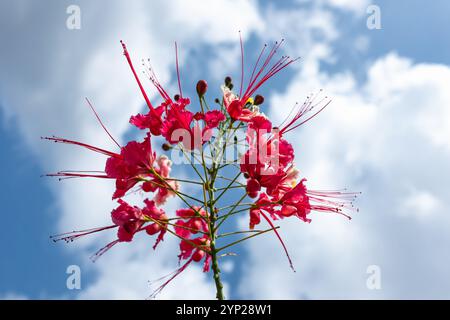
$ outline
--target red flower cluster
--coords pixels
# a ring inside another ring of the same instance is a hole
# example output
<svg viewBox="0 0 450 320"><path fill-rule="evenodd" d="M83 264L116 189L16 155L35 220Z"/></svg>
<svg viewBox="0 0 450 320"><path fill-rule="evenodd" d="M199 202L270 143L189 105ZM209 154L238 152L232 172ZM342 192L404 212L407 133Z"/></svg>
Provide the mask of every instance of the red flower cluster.
<svg viewBox="0 0 450 320"><path fill-rule="evenodd" d="M306 222L312 221L306 216L312 211L337 212L349 218L349 216L342 212L345 209L352 209L352 202L357 194L349 192L335 191L311 191L307 189L304 183L306 179L299 180L299 171L294 164L294 148L282 135L287 132L310 119L322 110L328 103L307 119L303 121L303 116L314 109L317 105L313 103L314 98L309 98L287 124L279 128L268 130L254 126L247 134L247 139L250 147L242 157L240 167L241 171L247 179L246 188L249 196L253 198L259 197L250 211L250 227L252 228L259 223L261 210L267 211L273 219L295 216Z"/></svg>
<svg viewBox="0 0 450 320"><path fill-rule="evenodd" d="M180 209L176 211L176 214L179 218L176 223L174 228L177 235L184 240L180 244L180 248L181 252L178 259L187 259L192 257L192 260L197 262L205 257L204 268L205 272L209 270L210 256L206 255L206 251L200 247L208 248L210 239L209 238L208 213L203 209L197 206L193 206L192 208ZM201 235L193 239L193 236L199 234ZM197 247L193 246L195 243Z"/></svg>
<svg viewBox="0 0 450 320"><path fill-rule="evenodd" d="M143 142L131 141L125 146L120 148L120 153L112 152L79 142L57 137L45 137L44 139L60 143L77 145L108 156L103 174L85 172L67 171L61 171L54 174L48 174L48 176L67 177L65 178L78 177L87 177L115 179L116 189L111 199L124 197L129 190L141 182L141 189L146 192L156 192L154 199L157 204L161 204L165 203L168 197L173 196L179 187L177 181L171 181L169 175L171 168L171 161L164 155L157 157L152 150L150 139L150 135L147 135Z"/></svg>
<svg viewBox="0 0 450 320"><path fill-rule="evenodd" d="M152 105L136 73L127 49L124 43L122 43L124 54L136 79L149 108L148 113L144 115L140 114L131 117L130 123L143 130L148 129L154 136L158 136L162 135L170 144L175 144L182 142L184 147L189 150L196 149L200 149L203 145L211 136L211 130L217 127L221 121L225 120L224 114L220 111L216 110L204 112L199 112L195 114L186 108L190 103L190 98L184 98L182 94L181 85L179 85L179 94L175 95L173 100L157 79L151 67L148 67L147 74L149 78L159 93L163 101L159 106L155 107ZM197 92L200 96L204 95L207 89L207 85L206 81L202 80L197 85ZM177 57L177 72L179 81L178 61ZM203 129L200 123L202 119L203 125Z"/></svg>
<svg viewBox="0 0 450 320"><path fill-rule="evenodd" d="M89 105L103 128L120 149L117 153L76 141L55 137L45 138L52 141L80 146L107 156L104 173L64 171L49 175L63 178L86 177L114 179L116 188L111 198L118 199L118 207L111 212L112 225L104 227L59 235L53 239L71 241L85 235L117 227L117 238L93 255L96 259L119 242L131 242L136 234L143 231L151 236L156 236L155 249L168 232L180 239L178 260L186 262L157 291L161 289L192 262L203 262L203 269L206 273L212 267L214 274L218 274L216 255L221 249L216 248L218 230L223 221L233 214L240 201L225 215L216 206L214 182L219 178L218 173L225 165L220 165L217 150L226 150L228 140L218 147L219 140L213 135L213 130L219 130L219 136L224 136L226 129L243 129L245 133L246 150L240 158L238 178L242 173L246 180L244 186L245 196L257 199L248 207L250 218L250 232L264 219L281 242L290 262L288 252L272 221L293 216L310 223L310 211L333 212L349 217L343 210L352 208L352 201L356 194L339 191L313 191L306 188L304 179L300 179L298 170L294 164L294 147L286 140L286 134L314 117L330 103L327 98L317 101L317 96L309 97L304 104L296 106L290 117L278 127L273 127L272 123L260 109L265 99L255 92L268 80L296 60L284 56L271 65L272 59L283 42L278 42L266 53L266 45L262 50L255 64L246 88L244 88L244 68L242 63L241 87L238 94L233 92L233 84L230 77L225 78L225 83L222 87L222 100L216 99L220 106L220 110L210 110L204 97L208 87L206 81L200 80L196 87L201 109L195 113L189 110L191 100L183 96L178 65L178 54L176 49L176 64L179 92L172 97L160 84L151 67L147 67L146 74L163 101L156 108L150 101L136 72L126 46L122 43L124 54L148 107L148 112L132 116L128 122L147 133L142 141L130 141L124 146L120 146L105 127L89 101ZM157 136L165 140L166 151L176 146L188 152L201 154L204 177L197 171L201 181L195 182L171 178L172 161L165 155L157 156L152 147L152 139ZM189 199L197 199L180 191L181 181L202 185L204 200L197 201L203 206L190 204ZM170 218L161 207L172 196L180 197L188 207L176 211L176 215ZM123 198L130 192L138 190L153 197L144 199L142 207L129 205ZM213 166L206 167L204 150L208 147ZM244 184L234 185L236 178L224 189L223 193L232 187L239 187ZM215 275L218 291L221 287Z"/></svg>

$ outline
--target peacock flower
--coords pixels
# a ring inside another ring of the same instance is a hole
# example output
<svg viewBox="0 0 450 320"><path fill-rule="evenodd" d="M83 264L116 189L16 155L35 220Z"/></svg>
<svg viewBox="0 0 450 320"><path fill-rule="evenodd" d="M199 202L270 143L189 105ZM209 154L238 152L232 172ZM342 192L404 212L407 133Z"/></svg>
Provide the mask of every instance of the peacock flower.
<svg viewBox="0 0 450 320"><path fill-rule="evenodd" d="M153 105L134 66L132 58L125 44L121 42L125 58L147 107L146 111L129 117L129 123L143 131L142 138L133 139L124 145L119 144L103 123L90 101L86 100L102 128L117 147L113 152L87 143L56 137L44 137L48 140L84 148L105 156L104 171L77 171L67 170L47 175L58 177L62 180L72 178L97 178L114 180L115 189L111 196L118 204L111 212L111 224L103 227L66 233L51 237L55 241L62 240L68 242L99 232L115 231L112 240L93 255L94 261L120 243L131 243L140 233L155 239L153 250L169 235L178 239L178 268L166 277L163 283L153 292L155 296L191 265L200 265L203 271L212 273L218 299L224 299L218 259L235 256L229 249L238 243L252 239L267 232L272 232L280 242L282 250L288 259L290 267L294 270L293 262L276 224L282 219L296 218L309 223L313 212L334 213L350 218L350 213L356 211L352 204L357 194L343 190L331 191L309 190L295 163L295 147L289 141L288 133L317 116L331 102L327 97L321 98L321 94L311 95L302 105L296 104L285 121L277 126L264 112L264 97L256 92L274 76L296 60L286 56L274 59L284 41L275 43L270 49L265 44L253 66L248 82L244 85L244 47L241 39L241 67L240 88L236 91L231 77L227 76L221 89L221 99L215 99L216 109L207 101L207 94L210 90L205 79L199 80L195 86L198 103L193 103L189 97L183 95L178 60L178 48L175 43L175 54L178 91L172 96L159 81L149 62L144 62L144 71L154 91L162 101ZM173 173L175 152L182 152L193 175L183 178ZM229 223L244 213L248 213L248 229L236 229L239 223ZM168 211L164 206L172 197L182 202L182 208ZM162 149L169 154L158 154L152 147L156 139L164 141ZM130 193L144 195L143 203L135 204L127 198ZM244 151L230 160L224 155L239 147L244 147ZM256 229L264 221L270 228L261 230ZM233 190L237 190L242 194L238 201ZM224 223L229 224L224 233Z"/></svg>

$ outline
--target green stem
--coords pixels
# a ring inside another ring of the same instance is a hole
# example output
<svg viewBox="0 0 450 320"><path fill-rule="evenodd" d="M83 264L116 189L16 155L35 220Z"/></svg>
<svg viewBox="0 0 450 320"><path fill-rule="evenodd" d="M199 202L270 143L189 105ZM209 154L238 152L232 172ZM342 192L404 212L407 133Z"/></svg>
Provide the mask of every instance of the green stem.
<svg viewBox="0 0 450 320"><path fill-rule="evenodd" d="M220 274L220 269L218 265L218 259L217 255L218 251L215 246L215 242L211 240L211 246L210 244L211 252L211 259L213 275L213 278L215 282L216 290L216 298L219 300L224 300L225 298L223 292L223 285L221 281Z"/></svg>
<svg viewBox="0 0 450 320"><path fill-rule="evenodd" d="M279 228L278 226L273 228L258 232L254 234L243 238L226 245L220 248L216 249L216 253L221 251L227 248L232 246L249 239L263 234L274 230Z"/></svg>
<svg viewBox="0 0 450 320"><path fill-rule="evenodd" d="M245 206L249 207L244 209L246 210L249 209L255 204L251 203L242 203L238 205L240 207ZM233 205L229 205L222 207L219 208L218 211L223 211L221 210L228 209L234 207L234 203ZM218 217L219 220L222 217Z"/></svg>
<svg viewBox="0 0 450 320"><path fill-rule="evenodd" d="M226 215L220 216L219 215L218 220L221 220L229 217L242 212L247 211L252 207L250 205L250 208L245 208L225 214Z"/></svg>
<svg viewBox="0 0 450 320"><path fill-rule="evenodd" d="M245 230L243 231L237 231L225 233L218 235L217 238L220 238L230 236L242 234L253 233L259 233L265 230Z"/></svg>
<svg viewBox="0 0 450 320"><path fill-rule="evenodd" d="M203 185L203 183L201 182L189 180L184 179L172 178L165 178L165 180L171 181L175 181L180 182L194 184L199 185Z"/></svg>
<svg viewBox="0 0 450 320"><path fill-rule="evenodd" d="M216 289L216 298L219 300L224 300L223 287L220 276L220 270L218 262L217 252L216 247L216 237L217 235L215 225L217 218L217 213L214 207L215 201L214 184L218 169L213 160L212 167L208 169L205 162L204 150L202 147L201 152L202 165L205 176L204 177L205 182L203 187L204 201L206 208L209 212L208 218L208 222L210 241L210 249L209 253L211 257L211 266L213 274L213 278L215 283ZM208 202L206 197L208 196Z"/></svg>

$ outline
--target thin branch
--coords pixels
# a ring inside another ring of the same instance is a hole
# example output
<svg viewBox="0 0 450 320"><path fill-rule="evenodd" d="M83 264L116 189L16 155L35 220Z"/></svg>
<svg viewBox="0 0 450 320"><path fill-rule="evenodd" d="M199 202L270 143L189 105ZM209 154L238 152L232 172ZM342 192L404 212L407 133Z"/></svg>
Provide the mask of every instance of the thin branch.
<svg viewBox="0 0 450 320"><path fill-rule="evenodd" d="M239 243L254 237L261 235L270 231L271 231L275 230L279 228L279 226L276 226L276 227L265 230L249 236L243 238L226 245L222 247L217 249L217 252L219 252L225 249L235 245Z"/></svg>
<svg viewBox="0 0 450 320"><path fill-rule="evenodd" d="M234 210L242 201L243 200L247 197L247 193L243 193L245 194L240 198L238 202L235 203L228 213L223 216L218 218L218 219L222 219L221 220L216 227L215 230L219 230L218 229L224 222L227 218L228 217L232 214Z"/></svg>
<svg viewBox="0 0 450 320"><path fill-rule="evenodd" d="M246 230L244 231L237 231L225 233L218 235L218 238L220 238L234 235L250 233L258 233L268 231L266 230Z"/></svg>

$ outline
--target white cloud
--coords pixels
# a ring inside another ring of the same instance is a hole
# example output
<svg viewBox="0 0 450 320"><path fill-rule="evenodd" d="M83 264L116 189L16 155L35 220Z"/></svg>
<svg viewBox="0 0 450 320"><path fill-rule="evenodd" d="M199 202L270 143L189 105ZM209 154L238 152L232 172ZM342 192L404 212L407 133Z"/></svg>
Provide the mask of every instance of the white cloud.
<svg viewBox="0 0 450 320"><path fill-rule="evenodd" d="M326 60L332 59L332 51L330 43L339 37L339 33L335 23L335 17L332 11L319 6L314 6L311 8L305 8L300 6L292 8L279 8L274 5L270 5L262 10L265 23L263 28L259 30L260 36L264 41L272 41L285 39L284 49L286 53L294 57L300 56L303 61L315 60L319 59Z"/></svg>
<svg viewBox="0 0 450 320"><path fill-rule="evenodd" d="M356 50L362 53L366 53L368 51L370 44L369 38L366 36L358 36L354 41L354 46Z"/></svg>
<svg viewBox="0 0 450 320"><path fill-rule="evenodd" d="M358 17L366 13L366 9L370 2L369 0L311 0L298 0L296 1L299 5L306 6L310 5L318 7L328 7L341 10L345 12L349 12L353 14Z"/></svg>
<svg viewBox="0 0 450 320"><path fill-rule="evenodd" d="M367 0L327 0L326 2L330 5L340 9L351 11L355 13L356 15L360 15L365 14L367 6L371 3Z"/></svg>
<svg viewBox="0 0 450 320"><path fill-rule="evenodd" d="M127 118L141 108L142 100L122 55L118 39L126 40L136 62L142 57L150 56L162 81L166 84L173 69L173 41L178 39L183 51L207 43L236 50L236 30L241 29L245 38L254 32L265 41L286 37L286 52L304 57L297 76L284 93L273 97L273 116L281 120L286 108L309 93L323 87L334 97L334 102L324 113L303 128L295 141L300 169L310 180L310 185L319 188L347 186L364 192L359 203L361 210L351 223L336 216L315 215L311 226L296 221L283 221L282 232L296 262L298 273L291 274L276 240L270 234L248 243L250 261L242 276L240 291L244 297L275 298L365 298L393 298L442 297L448 295L450 285L447 274L448 215L428 213L446 207L449 196L445 183L450 178L447 168L449 153L449 95L445 84L450 82L449 67L440 65L417 64L393 54L377 60L369 70L367 82L360 87L350 72L331 76L319 71L320 60L334 61L332 42L340 37L333 12L318 5L308 9L257 8L256 2L236 1L197 2L188 6L184 1L147 3L143 1L123 4L116 2L109 3L107 10L98 4L81 1L82 29L76 32L65 29L65 8L63 4L53 7L18 1L10 10L0 10L0 17L6 27L0 33L16 35L8 40L8 49L1 52L0 98L8 119L16 118L24 141L40 158L44 170L102 168L105 159L74 148L37 143L38 136L53 133L113 148L83 103L84 96L90 97L113 134L120 139L128 129ZM154 254L146 237L132 245L124 244L106 255L96 264L83 266L98 273L97 281L84 287L80 298L145 298L151 291L146 282L174 270L177 242L168 240ZM59 230L66 231L74 226L87 227L101 225L109 220L111 184L106 181L84 181L51 183L61 211ZM210 282L195 265L162 293L161 298L201 298L214 296ZM369 291L365 286L367 265L380 264L383 276L381 291ZM329 0L329 5L358 13L365 1ZM71 250L87 256L88 250L106 239L96 236ZM407 207L420 209L420 220L404 213ZM207 62L215 69L219 65L216 60ZM267 260L269 250L276 258ZM197 20L198 12L208 13ZM42 17L56 17L44 22ZM226 65L238 59L228 59Z"/></svg>
<svg viewBox="0 0 450 320"><path fill-rule="evenodd" d="M85 150L38 141L40 136L55 134L114 150L114 145L102 130L84 102L85 95L90 98L113 135L120 141L128 129L129 116L140 111L144 102L123 56L119 40L125 40L138 68L140 59L150 56L162 83L166 85L175 66L173 43L177 39L184 54L180 55L182 66L189 50L206 44L238 43L238 29L243 31L244 40L259 28L258 11L255 1L234 0L230 1L197 1L188 5L185 1L145 1L96 3L81 1L77 3L81 10L81 30L67 30L65 22L67 17L65 4L61 2L56 5L18 1L13 4L3 5L0 11L2 41L6 46L1 55L0 95L7 125L11 119L17 120L23 143L37 155L44 171L55 171L63 169L103 170L105 159ZM142 255L131 255L129 251L119 250L115 254L103 256L105 261L113 260L116 268L100 263L90 267L99 273L97 281L80 295L89 298L113 298L124 297L145 298L151 291L143 280L158 277L172 270L176 263L169 264L169 255L161 254L161 261L157 261L151 250L144 250ZM54 210L60 212L57 229L64 231L110 224L109 212L115 204L111 201L112 181L85 180L48 183L58 199ZM165 297L187 297L197 298L214 297L209 288L210 280L200 274L199 268L194 268L178 279L185 290L168 290ZM87 256L94 246L100 246L108 235L87 238L68 249ZM130 286L123 272L136 273L151 267L155 273L150 275L143 271ZM169 242L170 261L176 261L177 246Z"/></svg>
<svg viewBox="0 0 450 320"><path fill-rule="evenodd" d="M331 76L317 70L301 71L283 94L276 95L271 99L272 115L280 121L286 113L284 108L321 86L333 97L333 103L320 115L292 136L297 153L297 164L311 187L327 189L345 186L363 193L357 203L361 210L350 223L338 216L315 213L311 225L306 225L293 219L283 221L281 230L299 271L289 275L286 260L275 238L266 237L248 244L251 265L242 276L241 294L254 298L448 298L450 283L447 266L450 260L446 250L450 239L449 192L448 183L450 176L447 164L450 160L447 147L434 141L449 141L444 124L449 124L447 107L450 103L447 85L450 80L450 68L444 65L416 64L395 54L389 54L375 62L368 70L368 78L365 84L357 85L351 74L339 74ZM382 290L368 290L366 286L366 268L374 264L380 266L382 274ZM442 124L424 130L429 118ZM275 252L276 258L267 259L268 250Z"/></svg>
<svg viewBox="0 0 450 320"><path fill-rule="evenodd" d="M152 248L155 239L150 239L147 235L141 234L132 244L120 244L97 261L95 267L99 275L97 279L81 290L79 299L147 299L164 281L153 282L156 280L167 275L178 268L177 259L178 248L176 239L168 235L154 252ZM172 281L156 298L161 299L212 299L215 295L215 289L209 278L209 274L202 273L202 264L193 263L190 267Z"/></svg>
<svg viewBox="0 0 450 320"><path fill-rule="evenodd" d="M231 1L223 0L217 1L198 1L192 2L180 1L172 2L167 12L171 15L167 15L171 26L170 29L175 34L183 32L183 37L198 43L199 38L207 41L212 44L219 44L228 41L236 42L237 38L237 31L242 31L243 36L247 36L252 32L257 31L264 25L260 18L259 11L256 1L236 0ZM185 25L189 30L181 30Z"/></svg>
<svg viewBox="0 0 450 320"><path fill-rule="evenodd" d="M25 295L18 293L12 292L8 292L1 295L0 296L0 300L28 300L28 297Z"/></svg>
<svg viewBox="0 0 450 320"><path fill-rule="evenodd" d="M440 203L440 200L435 197L432 193L425 191L413 191L406 197L401 201L399 211L402 215L411 216L417 216L418 218L422 218L428 219L430 215L435 214L439 214L443 209Z"/></svg>
<svg viewBox="0 0 450 320"><path fill-rule="evenodd" d="M150 56L162 83L167 83L174 66L173 41L178 40L182 51L186 53L205 44L212 44L239 55L237 30L242 30L244 41L255 32L265 41L278 39L298 17L303 17L306 26L289 31L288 38L301 36L305 41L304 48L314 47L304 55L323 58L330 56L327 42L337 36L328 21L332 19L331 13L314 9L313 14L299 10L290 13L284 10L279 12L272 7L265 11L258 7L257 2L240 0L224 1L198 1L188 4L184 1L156 2L135 1L131 3L111 2L106 6L85 1L79 2L82 16L80 31L66 30L65 20L67 16L64 2L52 7L19 1L0 12L5 28L1 32L15 37L7 37L8 50L2 50L0 89L3 109L8 120L14 118L17 122L25 144L38 156L45 172L63 169L103 169L105 158L70 146L57 146L39 141L38 136L56 134L115 150L114 145L100 128L84 102L85 95L90 98L113 135L120 141L128 127L127 118L142 107L143 102L122 54L118 39L125 39L137 66L140 58ZM57 228L62 231L71 230L75 227L86 228L109 223L108 213L115 205L110 199L112 187L110 181L85 180L48 183L56 195L55 211L61 212ZM162 273L168 265L166 260L155 262L144 256L132 256L137 260L128 261L128 251L118 249L115 258L120 268L91 267L99 272L98 281L81 296L92 298L120 297L122 290L129 297L136 297L147 291L141 286L129 286L119 272L126 269L134 271L149 264ZM84 239L68 249L85 255L109 237L104 235ZM234 69L239 59L225 59L219 55L207 63L215 69L225 64L230 71ZM182 72L185 61L187 54L181 54ZM313 31L319 37L320 43L316 45L316 37L312 36ZM108 255L101 258L107 261L114 258ZM206 296L193 292L192 297ZM224 269L231 270L234 266L228 265ZM186 277L185 281L192 281L192 277ZM324 13L328 19L322 19Z"/></svg>

